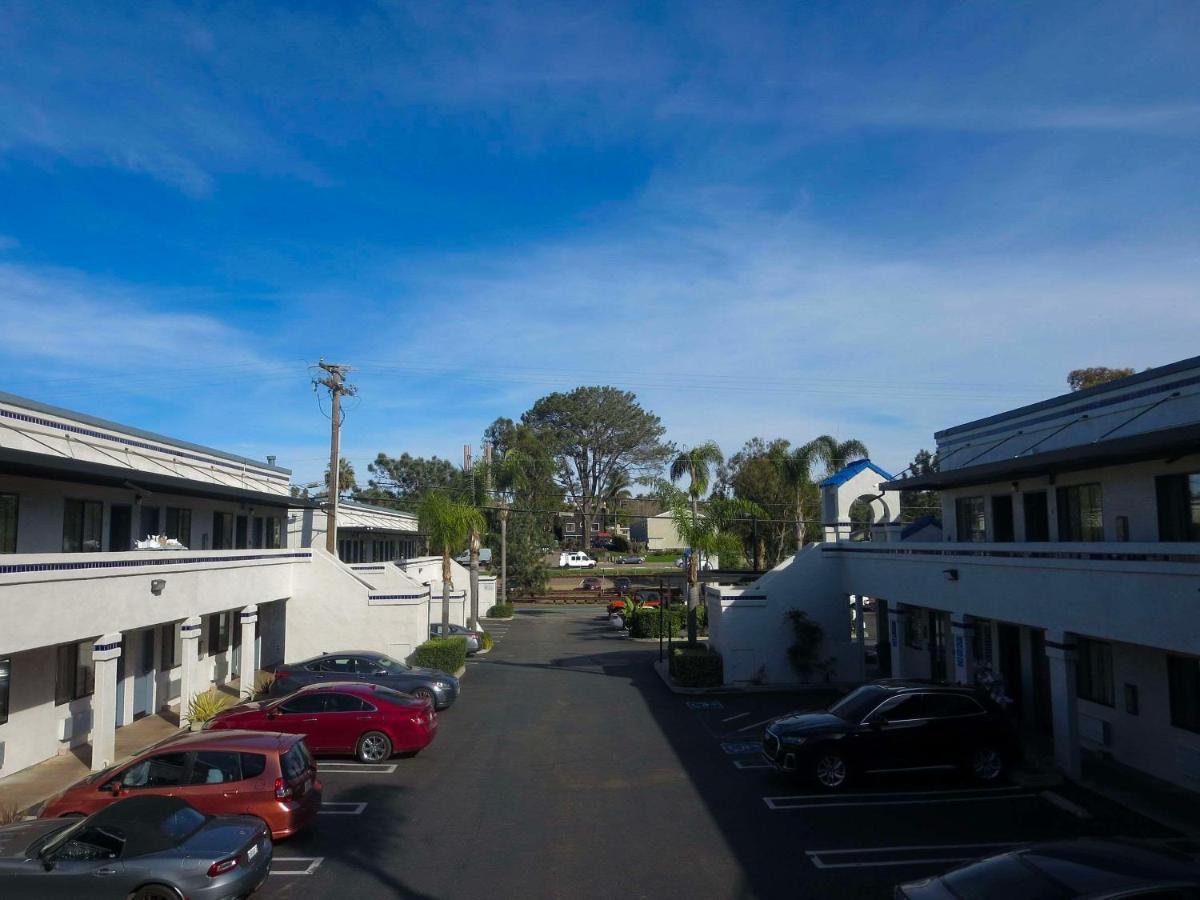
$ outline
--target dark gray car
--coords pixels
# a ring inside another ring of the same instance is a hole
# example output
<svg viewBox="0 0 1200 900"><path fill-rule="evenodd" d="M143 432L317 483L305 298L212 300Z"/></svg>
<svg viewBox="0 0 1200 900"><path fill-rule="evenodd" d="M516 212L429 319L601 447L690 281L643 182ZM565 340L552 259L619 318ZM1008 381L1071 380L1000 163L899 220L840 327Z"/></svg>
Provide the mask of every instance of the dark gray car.
<svg viewBox="0 0 1200 900"><path fill-rule="evenodd" d="M39 819L0 828L0 896L74 899L131 897L135 900L219 900L242 897L255 891L269 875L273 851L271 836L264 822L252 816L205 816L177 797L147 796L126 799L112 804L86 818Z"/></svg>
<svg viewBox="0 0 1200 900"><path fill-rule="evenodd" d="M480 632L455 624L450 624L448 633L444 636L453 637L463 637L466 641L466 649L468 654L474 654L482 648L482 636ZM439 638L443 636L441 623L430 623L430 638Z"/></svg>
<svg viewBox="0 0 1200 900"><path fill-rule="evenodd" d="M413 667L380 653L371 651L344 651L325 654L298 662L279 666L269 692L270 696L282 696L293 692L304 685L329 681L362 681L378 684L428 700L439 710L449 707L458 696L460 688L458 679L447 673L434 669Z"/></svg>

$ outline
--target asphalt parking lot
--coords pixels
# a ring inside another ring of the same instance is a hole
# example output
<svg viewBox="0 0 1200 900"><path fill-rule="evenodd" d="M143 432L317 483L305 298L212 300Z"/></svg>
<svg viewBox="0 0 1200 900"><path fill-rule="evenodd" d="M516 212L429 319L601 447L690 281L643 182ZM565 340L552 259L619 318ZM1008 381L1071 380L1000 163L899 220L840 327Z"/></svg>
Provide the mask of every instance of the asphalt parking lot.
<svg viewBox="0 0 1200 900"><path fill-rule="evenodd" d="M267 897L674 897L890 897L892 885L1023 843L1084 835L1169 837L1169 832L1085 791L1069 786L980 785L945 776L863 781L831 796L764 764L756 743L765 721L796 708L824 706L836 691L694 697L668 692L651 667L658 648L620 639L595 606L522 609L511 623L494 623L495 650L469 662L460 702L441 715L438 740L418 757L368 767L346 760L320 762L326 806L313 829L277 846L275 869L263 892Z"/></svg>

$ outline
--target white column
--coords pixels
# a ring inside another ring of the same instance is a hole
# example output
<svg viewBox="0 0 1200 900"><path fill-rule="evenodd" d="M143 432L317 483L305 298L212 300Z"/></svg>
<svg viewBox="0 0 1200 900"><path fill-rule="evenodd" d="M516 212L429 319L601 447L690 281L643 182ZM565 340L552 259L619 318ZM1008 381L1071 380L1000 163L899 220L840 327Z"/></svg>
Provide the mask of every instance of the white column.
<svg viewBox="0 0 1200 900"><path fill-rule="evenodd" d="M905 669L903 656L905 648L905 630L908 614L908 610L897 605L889 605L888 613L889 642L891 650L891 678L905 678Z"/></svg>
<svg viewBox="0 0 1200 900"><path fill-rule="evenodd" d="M1074 634L1047 630L1046 635L1046 654L1049 659L1049 679L1051 696L1055 763L1067 778L1076 779L1080 777L1081 767L1077 709L1076 654Z"/></svg>
<svg viewBox="0 0 1200 900"><path fill-rule="evenodd" d="M201 618L193 616L184 620L180 626L181 636L181 651L180 708L179 712L181 726L187 722L187 715L191 701L201 690L199 651L199 641L202 631Z"/></svg>
<svg viewBox="0 0 1200 900"><path fill-rule="evenodd" d="M111 765L115 757L115 750L117 671L118 660L121 655L121 633L104 634L93 643L92 657L94 672L94 693L92 699L92 752L91 767L94 772Z"/></svg>
<svg viewBox="0 0 1200 900"><path fill-rule="evenodd" d="M973 638L974 634L974 623L964 616L960 620L952 617L951 622L952 646L955 680L959 685L974 685L975 664Z"/></svg>
<svg viewBox="0 0 1200 900"><path fill-rule="evenodd" d="M255 647L255 624L258 618L256 605L249 605L240 611L241 634L239 668L240 686L240 693L243 698L253 698L257 671Z"/></svg>

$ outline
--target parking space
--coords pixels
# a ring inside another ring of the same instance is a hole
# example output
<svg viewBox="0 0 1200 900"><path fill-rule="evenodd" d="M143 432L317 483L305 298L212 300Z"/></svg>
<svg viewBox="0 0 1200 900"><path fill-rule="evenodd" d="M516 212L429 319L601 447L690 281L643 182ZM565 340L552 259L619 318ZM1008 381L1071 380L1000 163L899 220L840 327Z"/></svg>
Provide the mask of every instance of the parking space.
<svg viewBox="0 0 1200 900"><path fill-rule="evenodd" d="M1106 837L1169 838L1172 832L1071 784L1033 787L1018 782L982 786L964 775L945 771L861 777L842 791L826 791L807 779L777 771L761 754L759 737L771 719L789 712L826 708L840 693L815 691L795 694L726 695L709 698L677 698L694 739L707 747L713 769L726 781L724 806L738 806L727 812L763 846L779 848L779 862L811 889L805 896L845 895L859 897L888 897L895 883L942 872L957 864L1032 843L1086 836Z"/></svg>

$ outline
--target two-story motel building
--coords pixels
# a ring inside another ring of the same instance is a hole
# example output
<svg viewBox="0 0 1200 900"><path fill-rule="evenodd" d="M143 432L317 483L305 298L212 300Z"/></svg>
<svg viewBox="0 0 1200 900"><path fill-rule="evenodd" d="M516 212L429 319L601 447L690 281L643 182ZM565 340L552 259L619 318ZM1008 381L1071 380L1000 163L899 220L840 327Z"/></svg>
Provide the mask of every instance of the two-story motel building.
<svg viewBox="0 0 1200 900"><path fill-rule="evenodd" d="M786 642L765 631L786 608L804 608L825 624L839 679L861 677L865 671L856 605L865 597L880 617L879 661L883 674L973 683L981 666L999 674L1023 726L1052 740L1056 764L1071 777L1080 774L1082 752L1094 753L1179 784L1200 790L1200 433L1200 361L1197 357L946 429L936 435L940 471L925 477L872 481L876 508L894 513L901 490L940 490L944 525L942 542L900 540L898 528L877 528L871 541L854 541L833 521L827 531L838 539L811 546L747 588L708 590L710 617L718 616L714 637L723 652L753 647L770 680L795 680L786 663ZM736 623L739 603L763 623L756 644Z"/></svg>
<svg viewBox="0 0 1200 900"><path fill-rule="evenodd" d="M288 516L312 519L309 502L289 496L290 473L269 459L265 463L0 392L0 778L61 752L91 743L93 769L114 759L115 729L186 701L209 687L274 664L340 646L376 649L404 659L428 634L430 588L383 558L411 548L413 523L396 516L355 511L372 537L373 566L352 566L298 539L288 547ZM148 535L171 537L173 549L134 549Z"/></svg>

